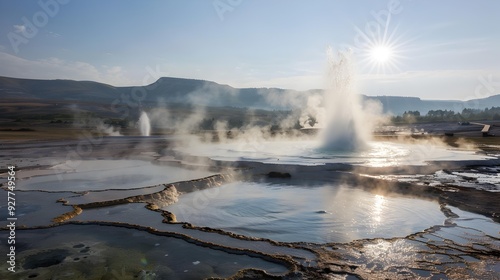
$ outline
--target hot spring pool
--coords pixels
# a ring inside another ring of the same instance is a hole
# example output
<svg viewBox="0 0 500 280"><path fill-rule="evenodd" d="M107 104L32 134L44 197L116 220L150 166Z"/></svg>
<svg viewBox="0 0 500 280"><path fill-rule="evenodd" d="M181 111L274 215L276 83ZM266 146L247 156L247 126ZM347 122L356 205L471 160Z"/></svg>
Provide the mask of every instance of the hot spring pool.
<svg viewBox="0 0 500 280"><path fill-rule="evenodd" d="M17 188L23 190L65 191L83 191L113 189L129 189L196 179L213 175L215 173L201 170L194 170L175 166L155 164L149 161L126 159L118 160L82 160L75 167L64 164L53 166L54 174L36 176L18 181Z"/></svg>
<svg viewBox="0 0 500 280"><path fill-rule="evenodd" d="M298 186L286 184L278 184L247 182L235 182L217 188L194 192L182 195L177 203L164 208L176 215L178 221L188 222L198 226L207 226L253 237L258 237L287 242L347 242L358 239L365 238L404 236L423 230L433 225L443 224L445 218L437 202L392 195L390 196L378 195L343 184L336 184L313 186Z"/></svg>
<svg viewBox="0 0 500 280"><path fill-rule="evenodd" d="M339 150L333 151L322 149L320 141L312 140L277 140L273 141L238 141L223 143L199 143L185 147L178 147L178 151L191 155L208 157L215 160L232 161L253 161L267 163L305 165L321 165L327 163L346 163L377 167L405 165L423 165L430 161L484 160L490 157L477 154L473 151L454 149L435 143L424 142L420 143L405 143L374 141L368 143L366 148L359 151L345 151Z"/></svg>

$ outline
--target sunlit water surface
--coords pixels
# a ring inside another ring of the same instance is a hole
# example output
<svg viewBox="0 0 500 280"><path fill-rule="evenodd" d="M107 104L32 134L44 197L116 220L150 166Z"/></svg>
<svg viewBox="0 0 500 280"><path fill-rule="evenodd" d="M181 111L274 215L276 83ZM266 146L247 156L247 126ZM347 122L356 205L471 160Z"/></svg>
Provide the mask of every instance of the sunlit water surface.
<svg viewBox="0 0 500 280"><path fill-rule="evenodd" d="M162 165L158 165L148 161L123 159L121 160L84 160L73 165L67 164L63 164L53 167L54 174L38 176L18 181L17 188L25 190L66 191L79 191L113 189L129 189L188 180L197 179L215 174L207 171L187 169L174 166Z"/></svg>
<svg viewBox="0 0 500 280"><path fill-rule="evenodd" d="M490 157L477 154L473 151L460 150L438 145L434 145L426 143L418 144L373 141L368 143L366 148L359 151L328 150L321 148L321 142L310 140L291 141L276 141L259 141L255 142L241 141L214 144L204 143L177 148L181 152L192 155L208 157L215 160L238 161L254 161L266 163L308 165L321 165L327 163L346 163L377 167L407 165L423 165L430 161L481 160L486 159Z"/></svg>
<svg viewBox="0 0 500 280"><path fill-rule="evenodd" d="M443 224L445 218L436 202L398 196L386 196L373 194L362 190L344 185L298 186L279 184L244 182L234 182L215 189L209 189L182 195L177 203L163 208L174 213L179 221L189 222L195 225L219 228L240 234L288 242L297 242L302 241L323 243L328 242L347 242L362 238L406 236L434 225Z"/></svg>

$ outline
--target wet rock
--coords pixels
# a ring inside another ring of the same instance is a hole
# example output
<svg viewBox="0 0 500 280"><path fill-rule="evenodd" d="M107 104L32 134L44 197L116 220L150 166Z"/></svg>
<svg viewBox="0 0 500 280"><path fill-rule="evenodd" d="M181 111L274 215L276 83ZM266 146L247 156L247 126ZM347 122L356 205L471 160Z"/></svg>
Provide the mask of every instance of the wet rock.
<svg viewBox="0 0 500 280"><path fill-rule="evenodd" d="M228 279L235 280L244 279L248 280L255 279L263 280L264 279L288 279L292 280L299 279L304 279L303 275L300 271L295 273L291 276L285 278L278 276L270 275L265 272L265 271L254 269L243 269L245 270L241 270L235 275Z"/></svg>
<svg viewBox="0 0 500 280"><path fill-rule="evenodd" d="M175 186L171 185L170 186L159 192L147 195L143 195L139 196L134 199L135 202L146 202L155 205L159 208L161 207L165 207L178 201L179 193L175 187Z"/></svg>
<svg viewBox="0 0 500 280"><path fill-rule="evenodd" d="M63 262L65 258L70 255L69 251L62 249L55 249L53 250L45 251L37 253L33 255L28 256L25 260L23 266L24 269L34 269L42 267L47 267L59 264Z"/></svg>
<svg viewBox="0 0 500 280"><path fill-rule="evenodd" d="M180 182L172 184L174 187L181 192L189 192L206 189L208 188L217 187L225 183L231 182L233 180L233 176L226 174L219 174L211 176L195 180Z"/></svg>
<svg viewBox="0 0 500 280"><path fill-rule="evenodd" d="M81 208L77 206L73 206L73 211L63 214L53 219L53 222L58 223L60 223L70 219L82 213L82 209Z"/></svg>
<svg viewBox="0 0 500 280"><path fill-rule="evenodd" d="M292 177L290 173L286 172L280 172L272 171L267 174L268 179L269 178L281 178L283 179L290 178Z"/></svg>
<svg viewBox="0 0 500 280"><path fill-rule="evenodd" d="M86 253L90 252L90 249L89 248L85 248L85 249L80 250L80 253Z"/></svg>
<svg viewBox="0 0 500 280"><path fill-rule="evenodd" d="M149 271L142 270L141 272L140 270L138 277L136 278L143 280L157 279L157 277L156 273Z"/></svg>
<svg viewBox="0 0 500 280"><path fill-rule="evenodd" d="M164 218L164 220L162 221L169 223L173 223L177 222L177 220L175 214L174 214L170 212L164 211L162 214L162 215Z"/></svg>

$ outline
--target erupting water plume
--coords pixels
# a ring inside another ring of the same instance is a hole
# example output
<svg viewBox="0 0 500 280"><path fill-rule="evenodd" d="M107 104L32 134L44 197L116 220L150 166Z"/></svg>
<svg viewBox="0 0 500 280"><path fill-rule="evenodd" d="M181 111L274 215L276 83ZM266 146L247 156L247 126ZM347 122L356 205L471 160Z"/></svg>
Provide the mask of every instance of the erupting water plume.
<svg viewBox="0 0 500 280"><path fill-rule="evenodd" d="M139 121L138 120L140 131L142 136L150 136L150 131L151 127L149 118L146 112L142 111L140 116Z"/></svg>
<svg viewBox="0 0 500 280"><path fill-rule="evenodd" d="M363 127L363 114L361 106L361 100L359 95L354 88L354 73L352 63L352 50L334 52L330 47L327 52L328 60L328 71L327 75L328 81L328 86L324 92L324 102L326 117L322 132L320 134L322 141L322 148L329 150L342 150L351 151L361 149L366 145L370 128Z"/></svg>

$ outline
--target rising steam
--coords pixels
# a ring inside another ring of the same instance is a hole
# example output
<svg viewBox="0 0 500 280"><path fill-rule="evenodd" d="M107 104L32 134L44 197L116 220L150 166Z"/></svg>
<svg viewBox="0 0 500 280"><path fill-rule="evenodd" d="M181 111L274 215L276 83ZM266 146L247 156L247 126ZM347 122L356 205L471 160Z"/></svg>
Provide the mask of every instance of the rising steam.
<svg viewBox="0 0 500 280"><path fill-rule="evenodd" d="M355 81L355 77L352 64L352 51L339 51L335 52L330 48L327 53L328 59L328 74L327 72L328 86L324 92L323 101L326 115L324 127L320 135L323 142L323 148L329 150L344 150L353 151L365 147L370 134L371 127L363 127L363 116L360 96L354 88Z"/></svg>
<svg viewBox="0 0 500 280"><path fill-rule="evenodd" d="M138 123L140 131L142 136L150 136L150 128L151 130L150 120L146 112L142 111Z"/></svg>

